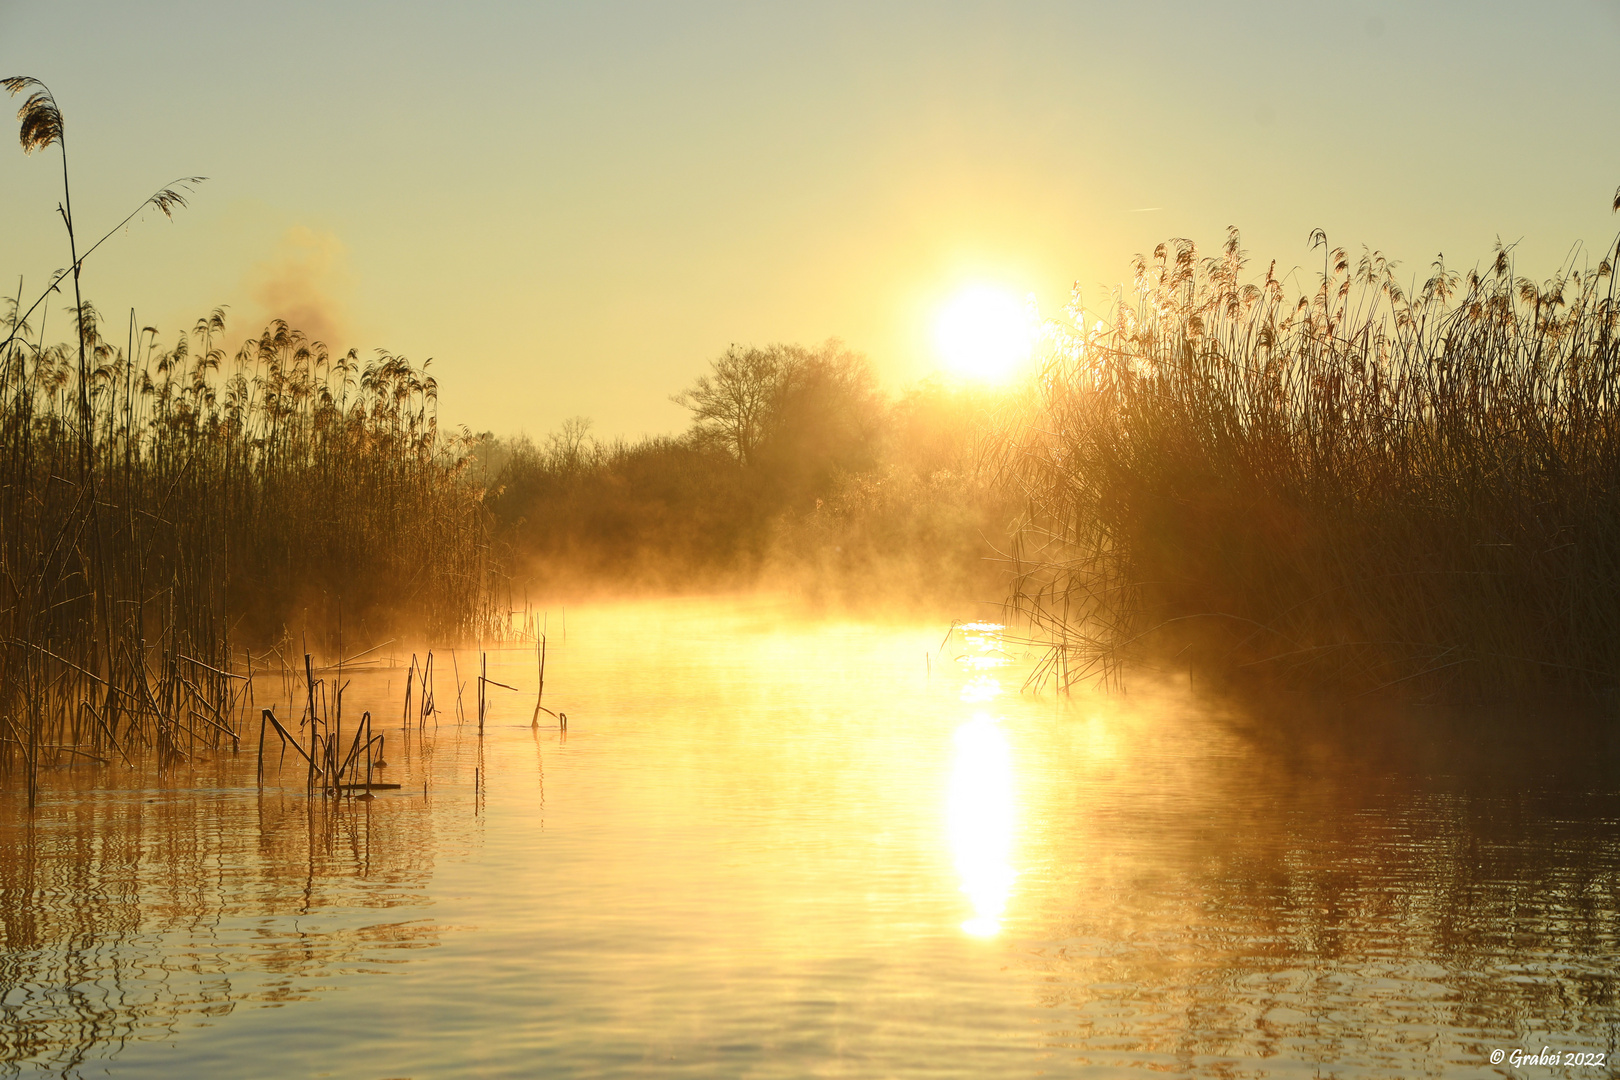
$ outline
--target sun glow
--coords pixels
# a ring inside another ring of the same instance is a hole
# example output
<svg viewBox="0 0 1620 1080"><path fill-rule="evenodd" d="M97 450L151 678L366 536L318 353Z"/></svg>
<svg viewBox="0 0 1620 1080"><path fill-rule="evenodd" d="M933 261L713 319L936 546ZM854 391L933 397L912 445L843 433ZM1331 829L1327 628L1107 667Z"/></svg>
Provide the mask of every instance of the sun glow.
<svg viewBox="0 0 1620 1080"><path fill-rule="evenodd" d="M960 290L941 307L935 323L935 344L943 366L958 376L988 382L1006 381L1029 356L1038 332L1038 325L1028 303L1009 290L988 285L971 285Z"/></svg>

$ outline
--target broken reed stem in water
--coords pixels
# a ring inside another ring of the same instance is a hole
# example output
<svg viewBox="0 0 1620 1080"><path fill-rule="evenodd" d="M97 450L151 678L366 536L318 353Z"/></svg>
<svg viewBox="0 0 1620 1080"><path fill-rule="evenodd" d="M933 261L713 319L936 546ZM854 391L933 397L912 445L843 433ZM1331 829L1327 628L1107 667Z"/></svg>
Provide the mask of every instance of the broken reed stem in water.
<svg viewBox="0 0 1620 1080"><path fill-rule="evenodd" d="M420 675L421 684L419 724L419 731L425 732L425 726L427 718L436 713L432 683L433 664L434 660L433 653L429 649Z"/></svg>
<svg viewBox="0 0 1620 1080"><path fill-rule="evenodd" d="M310 748L306 758L309 764L308 773L308 789L312 793L315 785L316 759L318 752L316 724L317 718L312 664L310 654L306 652L304 657L308 700L307 707L307 718L309 726Z"/></svg>
<svg viewBox="0 0 1620 1080"><path fill-rule="evenodd" d="M417 656L413 652L407 675L404 700L402 711L402 731L408 730L417 665Z"/></svg>
<svg viewBox="0 0 1620 1080"><path fill-rule="evenodd" d="M533 715L531 727L538 727L538 717L543 708L543 698L545 674L546 652L546 635L542 633L538 646L539 661L538 686L536 705Z"/></svg>
<svg viewBox="0 0 1620 1080"><path fill-rule="evenodd" d="M487 704L487 687L494 686L518 693L518 688L487 677L487 653L481 653L481 668L483 673L479 678L479 736L483 735L485 713Z"/></svg>
<svg viewBox="0 0 1620 1080"><path fill-rule="evenodd" d="M459 678L459 666L456 651L452 649L453 678L456 686L456 697L457 719L458 725L465 722L465 716L463 702L464 683Z"/></svg>
<svg viewBox="0 0 1620 1080"><path fill-rule="evenodd" d="M372 771L387 764L381 759L385 735L374 733L370 711L363 712L348 752L340 761L335 753L340 745L337 731L323 737L315 728L325 726L326 720L317 716L310 720L312 736L309 751L300 744L298 738L288 731L275 716L273 709L262 709L258 771L261 788L264 774L264 750L267 725L274 728L282 742L283 750L289 746L306 759L310 780L308 793L313 796L317 784L325 793L340 794L345 792L400 789L401 784L376 781ZM365 779L359 779L363 762Z"/></svg>

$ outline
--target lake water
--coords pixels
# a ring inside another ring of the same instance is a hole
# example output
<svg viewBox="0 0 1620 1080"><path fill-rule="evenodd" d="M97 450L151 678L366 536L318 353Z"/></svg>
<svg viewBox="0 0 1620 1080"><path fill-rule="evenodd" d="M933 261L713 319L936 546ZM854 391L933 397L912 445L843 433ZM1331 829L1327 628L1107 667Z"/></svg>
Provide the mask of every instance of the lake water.
<svg viewBox="0 0 1620 1080"><path fill-rule="evenodd" d="M388 737L386 778L403 786L367 802L308 797L298 757L256 784L257 724L240 752L153 774L87 765L49 774L31 817L15 792L0 796L0 1072L143 1077L911 1077L1200 1075L1221 1077L1610 1076L1620 1034L1620 783L1608 750L1582 745L1544 758L1474 745L1456 758L1421 741L1376 753L1352 739L1259 739L1197 705L1182 686L1138 680L1127 693L1020 694L1031 659L986 628L945 634L946 626L805 620L767 599L598 605L550 615L545 704L569 713L569 729L533 728L534 650L490 652L490 707L482 739L474 719L473 652L436 655L437 724L402 737L403 670L355 668L344 714L368 707ZM1604 1066L1490 1065L1492 1050L1607 1054ZM260 705L291 690L275 677L254 685ZM457 716L455 674L468 684Z"/></svg>

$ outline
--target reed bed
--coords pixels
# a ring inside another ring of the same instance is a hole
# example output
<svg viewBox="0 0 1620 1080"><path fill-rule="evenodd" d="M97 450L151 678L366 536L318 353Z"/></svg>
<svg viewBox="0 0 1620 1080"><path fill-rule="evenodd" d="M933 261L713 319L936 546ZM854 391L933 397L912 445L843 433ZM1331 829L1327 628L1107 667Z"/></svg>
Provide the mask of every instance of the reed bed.
<svg viewBox="0 0 1620 1080"><path fill-rule="evenodd" d="M64 746L104 757L147 745L168 756L236 737L230 717L242 708L236 683L245 671L242 644L284 636L289 625L348 623L351 635L376 634L397 623L440 638L480 633L493 623L485 514L478 489L464 479L462 445L437 433L434 380L399 357L382 352L365 364L352 352L337 358L281 321L241 347L224 374L224 318L217 310L169 349L158 348L154 332L131 332L125 349L108 345L88 306L83 324L94 364L81 397L69 346L43 346L14 315L7 328L17 334L0 357L0 769L23 762L31 779L42 757Z"/></svg>
<svg viewBox="0 0 1620 1080"><path fill-rule="evenodd" d="M1250 678L1364 694L1476 696L1504 691L1601 696L1620 683L1620 398L1612 249L1595 267L1571 262L1545 282L1514 275L1512 251L1499 245L1487 265L1461 273L1436 262L1421 282L1403 286L1395 265L1374 251L1355 257L1314 234L1325 260L1316 285L1291 294L1272 268L1251 278L1235 229L1218 255L1201 259L1191 242L1171 241L1137 262L1134 289L1117 293L1108 315L1094 320L1075 306L1055 329L1036 419L1019 439L1015 457L1030 509L1016 549L1012 601L1054 647L1044 672L1063 683L1118 676L1125 661L1151 661L1240 682Z"/></svg>
<svg viewBox="0 0 1620 1080"><path fill-rule="evenodd" d="M0 79L8 93L22 96L20 139L25 154L55 148L61 154L63 221L70 262L26 308L21 284L0 330L0 627L0 784L12 783L21 764L32 805L40 766L61 756L105 761L152 749L161 768L201 747L234 746L251 693L232 642L288 635L290 621L342 628L345 612L363 636L397 620L432 635L479 633L493 622L482 493L462 476L468 442L440 435L435 380L403 358L382 351L365 363L354 350L339 357L279 319L227 357L225 315L218 308L167 348L131 315L124 344L112 340L80 287L85 259L147 206L169 216L202 178L190 177L156 193L102 239L88 246L74 224L64 118L50 89L32 77ZM45 318L71 279L71 343L47 345Z"/></svg>

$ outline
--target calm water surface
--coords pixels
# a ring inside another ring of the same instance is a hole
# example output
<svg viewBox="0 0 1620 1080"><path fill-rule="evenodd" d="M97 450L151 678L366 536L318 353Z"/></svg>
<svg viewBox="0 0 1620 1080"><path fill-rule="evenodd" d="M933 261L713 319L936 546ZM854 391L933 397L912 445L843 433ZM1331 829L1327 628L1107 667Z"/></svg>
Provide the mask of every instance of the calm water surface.
<svg viewBox="0 0 1620 1080"><path fill-rule="evenodd" d="M483 739L457 716L454 681L472 678L472 653L436 656L437 727L400 737L403 670L357 670L344 705L389 721L388 776L403 789L340 807L306 796L296 757L257 789L254 745L163 777L92 765L53 773L32 817L10 793L0 799L0 1070L90 1077L803 1076L1607 1076L1615 1069L1489 1065L1493 1048L1615 1053L1620 1032L1620 777L1596 748L1574 747L1580 768L1450 766L1446 754L1362 754L1351 744L1260 743L1171 687L1068 698L1018 693L1030 661L987 629L959 631L941 648L944 626L802 621L764 600L610 605L552 617L545 704L569 712L569 732L533 727L534 652L491 652L491 708ZM291 689L261 678L260 704Z"/></svg>

